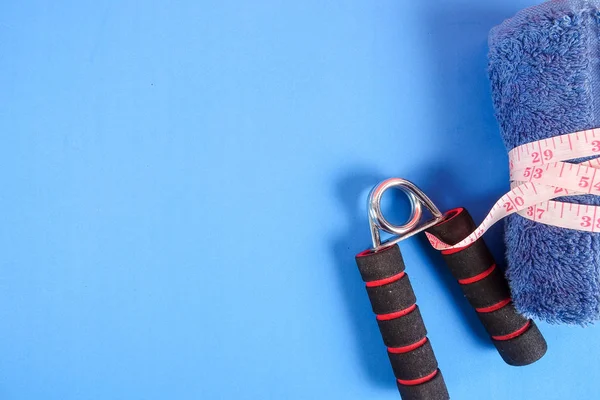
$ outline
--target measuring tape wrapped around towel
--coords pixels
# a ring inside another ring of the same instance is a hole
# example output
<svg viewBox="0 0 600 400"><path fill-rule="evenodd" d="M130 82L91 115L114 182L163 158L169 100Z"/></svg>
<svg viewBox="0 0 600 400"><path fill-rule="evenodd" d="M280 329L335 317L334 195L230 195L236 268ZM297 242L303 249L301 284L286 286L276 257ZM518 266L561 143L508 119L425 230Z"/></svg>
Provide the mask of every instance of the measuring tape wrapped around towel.
<svg viewBox="0 0 600 400"><path fill-rule="evenodd" d="M506 218L505 233L507 268L506 272L516 308L524 314L554 323L589 324L600 317L600 256L599 213L594 206L599 206L598 176L594 176L596 163L573 166L553 163L572 157L596 156L594 140L600 139L598 132L589 130L600 126L600 66L598 58L599 39L598 34L600 1L554 0L526 9L491 30L489 40L489 70L494 108L501 130L502 137L513 162L512 174L514 189L509 199L495 207L495 213L515 207L521 211ZM547 200L547 186L552 184L566 192L549 193L555 197L570 194L556 202ZM576 148L584 142L588 153L578 153ZM539 202L524 203L534 196L546 197ZM543 188L544 194L532 192ZM527 186L518 185L519 181L527 182ZM574 151L567 145L570 138ZM567 137L561 135L580 131Z"/></svg>
<svg viewBox="0 0 600 400"><path fill-rule="evenodd" d="M511 214L516 213L527 219L554 226L588 232L600 232L600 206L568 203L550 200L558 197L587 194L600 195L600 159L596 158L578 163L570 163L565 161L590 156L600 156L600 129L592 129L534 142L517 147L509 152L510 177L512 190L504 195L497 201L483 221L473 232L464 239L453 245L445 243L431 233L426 233L433 247L438 250L460 249L469 246L482 236L492 225Z"/></svg>

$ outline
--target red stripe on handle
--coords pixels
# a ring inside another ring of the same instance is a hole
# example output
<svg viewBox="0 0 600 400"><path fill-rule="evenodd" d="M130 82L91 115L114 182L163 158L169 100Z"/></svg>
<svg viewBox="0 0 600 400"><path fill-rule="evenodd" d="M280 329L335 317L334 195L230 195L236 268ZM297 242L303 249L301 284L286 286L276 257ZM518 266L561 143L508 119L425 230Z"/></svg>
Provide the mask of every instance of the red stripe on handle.
<svg viewBox="0 0 600 400"><path fill-rule="evenodd" d="M382 279L368 282L366 282L366 287L370 288L373 287L381 286L397 281L401 279L405 276L405 272L404 271L400 273L387 278Z"/></svg>
<svg viewBox="0 0 600 400"><path fill-rule="evenodd" d="M451 249L441 250L441 254L444 255L448 255L457 253L468 248L473 245L476 241L464 247L456 248Z"/></svg>
<svg viewBox="0 0 600 400"><path fill-rule="evenodd" d="M408 307L408 308L395 312L387 314L382 314L376 315L376 319L381 321L385 321L401 317L410 313L411 312L416 309L417 305L413 303L413 305Z"/></svg>
<svg viewBox="0 0 600 400"><path fill-rule="evenodd" d="M524 333L530 327L531 321L528 321L523 327L512 333L506 335L498 336L492 336L493 339L500 341L504 341L512 339L517 337Z"/></svg>
<svg viewBox="0 0 600 400"><path fill-rule="evenodd" d="M414 350L422 346L428 341L427 337L426 337L422 339L413 344L401 347L397 347L393 348L392 347L388 347L388 352L395 354L401 354L409 352Z"/></svg>
<svg viewBox="0 0 600 400"><path fill-rule="evenodd" d="M490 275L494 270L496 268L496 264L493 264L490 268L481 273L470 278L467 278L458 280L459 283L463 285L474 283L483 279Z"/></svg>
<svg viewBox="0 0 600 400"><path fill-rule="evenodd" d="M405 380L397 379L398 383L399 383L406 386L413 386L425 383L431 380L437 375L438 371L437 368L434 372L424 377L412 380Z"/></svg>
<svg viewBox="0 0 600 400"><path fill-rule="evenodd" d="M375 251L371 249L367 249L357 254L356 257L362 257L367 256L371 254L375 253Z"/></svg>
<svg viewBox="0 0 600 400"><path fill-rule="evenodd" d="M491 306L480 308L476 308L475 310L480 313L487 313L495 311L505 306L511 302L511 297L507 299L503 300Z"/></svg>

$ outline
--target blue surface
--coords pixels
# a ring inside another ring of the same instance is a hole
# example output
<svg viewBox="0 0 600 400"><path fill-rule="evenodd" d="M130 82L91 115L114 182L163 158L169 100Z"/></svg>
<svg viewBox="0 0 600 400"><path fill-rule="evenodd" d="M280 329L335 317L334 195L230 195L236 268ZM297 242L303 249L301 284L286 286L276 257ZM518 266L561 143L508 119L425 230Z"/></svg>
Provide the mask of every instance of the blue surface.
<svg viewBox="0 0 600 400"><path fill-rule="evenodd" d="M297 2L152 1L144 2L1 2L0 7L0 155L2 161L0 207L0 399L398 399L390 367L352 256L370 243L363 200L369 188L384 177L403 176L420 185L441 208L465 205L478 221L508 186L506 156L493 114L486 71L486 42L489 29L532 2L524 1L311 1ZM501 360L443 265L422 239L413 239L401 245L437 355L453 399L594 399L600 371L599 329L540 325L551 347L545 359L524 369L506 366ZM498 227L486 237L498 257L502 254Z"/></svg>

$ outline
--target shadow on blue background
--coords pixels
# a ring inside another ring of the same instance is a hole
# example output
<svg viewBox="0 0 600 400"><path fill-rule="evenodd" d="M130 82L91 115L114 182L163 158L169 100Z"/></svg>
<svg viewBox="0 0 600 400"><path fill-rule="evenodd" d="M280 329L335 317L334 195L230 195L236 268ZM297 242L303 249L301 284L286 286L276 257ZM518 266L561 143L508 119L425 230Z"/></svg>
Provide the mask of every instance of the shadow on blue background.
<svg viewBox="0 0 600 400"><path fill-rule="evenodd" d="M365 368L366 374L373 383L387 387L395 387L393 375L389 366L389 362L386 352L382 350L382 339L369 302L366 293L365 286L358 272L352 253L359 253L355 249L365 249L370 246L371 239L366 216L366 208L362 215L358 213L356 207L357 199L362 198L366 188L381 180L381 176L374 173L370 174L363 168L358 168L354 171L349 171L347 176L338 182L336 191L341 209L346 213L348 225L347 234L333 240L332 250L339 277L340 285L347 307L346 314L351 321L357 341L354 349L360 356L361 367Z"/></svg>

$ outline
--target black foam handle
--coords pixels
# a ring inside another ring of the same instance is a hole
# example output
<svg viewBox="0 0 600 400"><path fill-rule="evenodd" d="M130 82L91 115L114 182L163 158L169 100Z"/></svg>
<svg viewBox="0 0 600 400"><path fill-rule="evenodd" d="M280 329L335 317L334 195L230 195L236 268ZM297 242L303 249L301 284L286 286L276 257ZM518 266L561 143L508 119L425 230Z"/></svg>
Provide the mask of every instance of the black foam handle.
<svg viewBox="0 0 600 400"><path fill-rule="evenodd" d="M430 342L427 337L427 332L418 307L413 289L405 269L404 263L398 245L375 252L368 250L357 255L356 260L362 279L366 282L367 292L381 332L384 343L387 347L389 357L401 396L403 400L448 400L449 395Z"/></svg>
<svg viewBox="0 0 600 400"><path fill-rule="evenodd" d="M509 286L503 273L496 265L493 257L482 238L480 238L469 246L459 249L441 250L442 255L453 276L458 280L465 296L476 311L482 323L488 332L495 346L506 363L516 366L528 365L540 359L547 352L547 343L534 322L519 314L512 303ZM467 209L457 208L446 213L442 222L428 229L427 232L435 236L446 243L453 245L464 239L477 228Z"/></svg>

